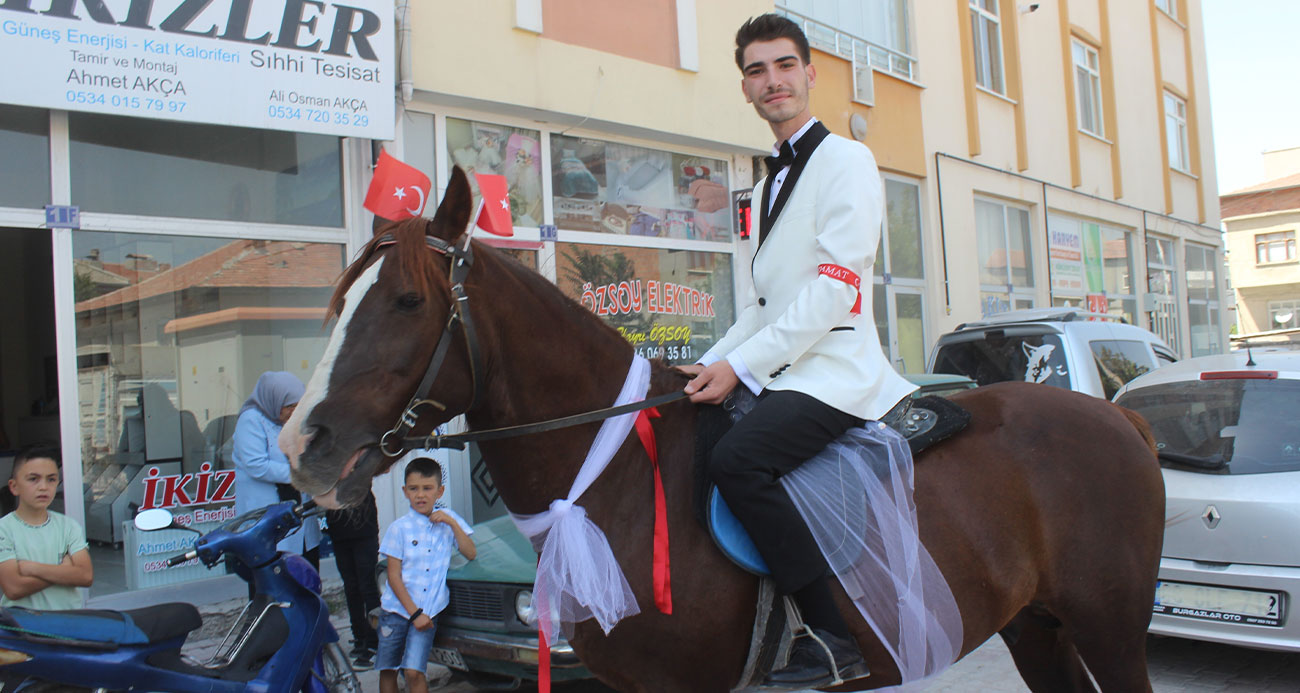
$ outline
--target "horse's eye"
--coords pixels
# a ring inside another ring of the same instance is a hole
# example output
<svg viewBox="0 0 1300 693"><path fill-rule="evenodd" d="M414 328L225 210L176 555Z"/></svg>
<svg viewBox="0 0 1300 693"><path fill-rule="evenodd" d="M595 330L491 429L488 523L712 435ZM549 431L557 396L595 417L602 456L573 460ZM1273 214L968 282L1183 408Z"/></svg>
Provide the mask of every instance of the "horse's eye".
<svg viewBox="0 0 1300 693"><path fill-rule="evenodd" d="M397 303L400 308L408 310L417 308L423 303L423 299L419 294L413 293L407 293L402 295L397 299Z"/></svg>

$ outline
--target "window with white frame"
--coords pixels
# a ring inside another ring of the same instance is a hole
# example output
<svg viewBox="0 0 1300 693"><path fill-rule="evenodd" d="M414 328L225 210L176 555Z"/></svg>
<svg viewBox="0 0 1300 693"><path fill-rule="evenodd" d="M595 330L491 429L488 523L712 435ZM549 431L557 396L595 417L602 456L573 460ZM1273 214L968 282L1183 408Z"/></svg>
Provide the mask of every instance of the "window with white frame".
<svg viewBox="0 0 1300 693"><path fill-rule="evenodd" d="M1279 300L1267 302L1269 318L1268 324L1259 326L1261 330L1300 329L1300 300Z"/></svg>
<svg viewBox="0 0 1300 693"><path fill-rule="evenodd" d="M1176 351L1180 351L1177 276L1178 269L1174 255L1174 239L1148 235L1146 241L1147 269L1147 296L1144 301L1144 307L1151 330Z"/></svg>
<svg viewBox="0 0 1300 693"><path fill-rule="evenodd" d="M1027 209L992 200L978 198L974 200L982 314L988 315L1013 309L1033 307L1035 294L1032 243L1029 213Z"/></svg>
<svg viewBox="0 0 1300 693"><path fill-rule="evenodd" d="M1102 100L1099 57L1097 49L1076 39L1072 43L1072 53L1074 65L1078 129L1101 138L1105 136L1102 115Z"/></svg>
<svg viewBox="0 0 1300 693"><path fill-rule="evenodd" d="M1218 293L1216 251L1214 247L1186 243L1185 254L1191 356L1196 356L1221 353L1223 349L1220 321L1220 305Z"/></svg>
<svg viewBox="0 0 1300 693"><path fill-rule="evenodd" d="M1171 17L1177 19L1177 0L1155 0L1156 7Z"/></svg>
<svg viewBox="0 0 1300 693"><path fill-rule="evenodd" d="M1169 164L1171 168L1184 172L1190 172L1190 161L1188 141L1187 112L1186 102L1181 98L1165 90L1164 95L1164 101Z"/></svg>
<svg viewBox="0 0 1300 693"><path fill-rule="evenodd" d="M1261 264L1296 261L1296 239L1294 230L1260 234L1255 235L1256 260L1257 264Z"/></svg>
<svg viewBox="0 0 1300 693"><path fill-rule="evenodd" d="M998 0L970 0L970 21L974 54L976 83L980 86L1000 94L1005 94L1002 49Z"/></svg>
<svg viewBox="0 0 1300 693"><path fill-rule="evenodd" d="M924 272L919 184L912 180L888 177L885 181L886 211L879 249L873 267L873 313L882 348L901 373L920 373L925 371L925 331L924 296L926 288Z"/></svg>

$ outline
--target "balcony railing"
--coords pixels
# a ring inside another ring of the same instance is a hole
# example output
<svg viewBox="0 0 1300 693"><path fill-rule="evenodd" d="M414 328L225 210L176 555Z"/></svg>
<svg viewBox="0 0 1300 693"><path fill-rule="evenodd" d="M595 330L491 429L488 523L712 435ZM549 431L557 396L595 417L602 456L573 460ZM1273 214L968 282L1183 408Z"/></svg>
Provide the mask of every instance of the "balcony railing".
<svg viewBox="0 0 1300 693"><path fill-rule="evenodd" d="M811 46L849 60L853 65L855 100L869 104L873 103L872 85L869 72L874 69L891 73L909 81L916 82L919 76L917 59L899 51L879 45L867 40L844 32L836 28L779 6L774 12L800 24Z"/></svg>

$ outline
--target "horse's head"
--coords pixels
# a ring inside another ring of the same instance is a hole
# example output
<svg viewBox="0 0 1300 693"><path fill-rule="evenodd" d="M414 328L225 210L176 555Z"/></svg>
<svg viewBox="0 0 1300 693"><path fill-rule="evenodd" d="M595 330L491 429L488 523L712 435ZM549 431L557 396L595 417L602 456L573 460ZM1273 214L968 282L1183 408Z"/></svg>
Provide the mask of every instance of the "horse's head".
<svg viewBox="0 0 1300 693"><path fill-rule="evenodd" d="M395 425L423 379L452 311L454 301L450 278L455 243L463 243L473 201L466 176L455 167L445 195L432 220L417 218L389 227L376 236L342 275L330 305L330 315L338 317L325 351L294 414L284 426L279 441L293 468L293 483L328 507L353 504L363 499L374 475L386 470L395 460L380 450L381 437ZM469 352L463 332L456 329L425 398L435 401L417 409L419 434L470 408L475 393Z"/></svg>

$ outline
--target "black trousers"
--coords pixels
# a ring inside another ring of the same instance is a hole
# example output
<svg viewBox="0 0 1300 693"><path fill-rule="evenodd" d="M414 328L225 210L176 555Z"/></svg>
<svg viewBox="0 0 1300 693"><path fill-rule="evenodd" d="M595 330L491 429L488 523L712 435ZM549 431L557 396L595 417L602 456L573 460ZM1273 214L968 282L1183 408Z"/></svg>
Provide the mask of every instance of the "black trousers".
<svg viewBox="0 0 1300 693"><path fill-rule="evenodd" d="M355 537L333 538L336 565L342 578L353 638L357 645L377 649L378 637L368 618L369 612L380 605L380 597L376 577L379 550L378 536L370 537Z"/></svg>
<svg viewBox="0 0 1300 693"><path fill-rule="evenodd" d="M709 468L711 478L729 507L750 535L769 568L777 588L790 595L825 575L828 567L805 522L780 482L780 477L812 458L848 429L863 424L863 420L834 408L806 394L790 391L763 391L751 411L720 439L712 452Z"/></svg>

